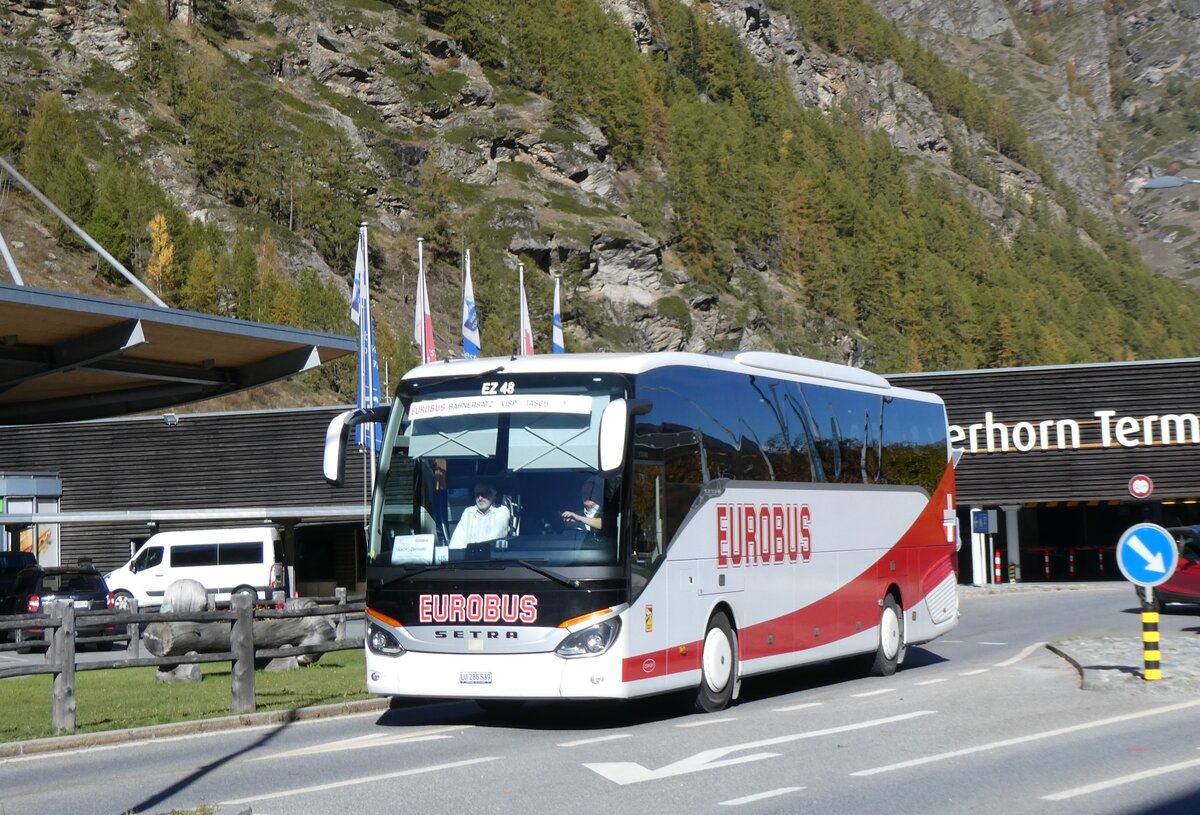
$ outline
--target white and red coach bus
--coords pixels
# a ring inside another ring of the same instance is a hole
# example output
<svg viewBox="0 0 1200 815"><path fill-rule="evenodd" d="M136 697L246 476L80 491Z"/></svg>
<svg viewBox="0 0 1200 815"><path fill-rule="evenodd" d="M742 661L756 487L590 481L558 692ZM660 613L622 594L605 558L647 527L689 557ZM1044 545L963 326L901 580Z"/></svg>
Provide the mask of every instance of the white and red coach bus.
<svg viewBox="0 0 1200 815"><path fill-rule="evenodd" d="M327 436L325 473L339 484L348 429L357 422L387 420L371 504L367 574L366 688L374 694L488 700L628 698L679 690L694 691L698 710L717 711L734 699L743 676L858 654L876 675L892 674L909 646L936 638L956 625L954 476L944 405L935 395L893 387L883 378L861 370L769 352L723 355L673 353L556 355L443 362L421 366L404 376L391 409L346 412L332 422ZM474 514L480 485L496 494L471 536L454 534L466 511ZM588 515L580 496L598 499Z"/></svg>

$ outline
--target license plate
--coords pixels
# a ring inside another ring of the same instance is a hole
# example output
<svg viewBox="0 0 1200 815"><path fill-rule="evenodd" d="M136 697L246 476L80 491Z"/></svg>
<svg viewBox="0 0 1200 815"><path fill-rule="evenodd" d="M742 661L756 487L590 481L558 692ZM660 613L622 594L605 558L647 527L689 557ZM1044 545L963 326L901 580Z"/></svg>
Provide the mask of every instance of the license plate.
<svg viewBox="0 0 1200 815"><path fill-rule="evenodd" d="M89 600L75 600L73 604L75 609L89 609L91 604Z"/></svg>
<svg viewBox="0 0 1200 815"><path fill-rule="evenodd" d="M460 684L492 684L492 672L470 672L464 671L460 673Z"/></svg>

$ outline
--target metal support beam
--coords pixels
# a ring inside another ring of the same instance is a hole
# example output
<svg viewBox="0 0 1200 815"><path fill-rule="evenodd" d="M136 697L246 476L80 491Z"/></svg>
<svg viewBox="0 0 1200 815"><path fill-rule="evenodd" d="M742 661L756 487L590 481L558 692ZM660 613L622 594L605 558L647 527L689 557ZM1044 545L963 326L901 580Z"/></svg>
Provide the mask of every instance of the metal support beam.
<svg viewBox="0 0 1200 815"><path fill-rule="evenodd" d="M19 346L0 346L0 361L7 367L20 364L34 369L23 374L6 376L0 382L0 394L22 383L56 373L86 367L101 360L120 355L129 349L146 343L141 320L127 320L85 335L76 337L49 348L23 348Z"/></svg>
<svg viewBox="0 0 1200 815"><path fill-rule="evenodd" d="M157 306L168 309L168 305L164 302L81 228L77 225L38 189L18 172L4 159L0 157L0 168L10 174L17 182L46 207L74 233Z"/></svg>

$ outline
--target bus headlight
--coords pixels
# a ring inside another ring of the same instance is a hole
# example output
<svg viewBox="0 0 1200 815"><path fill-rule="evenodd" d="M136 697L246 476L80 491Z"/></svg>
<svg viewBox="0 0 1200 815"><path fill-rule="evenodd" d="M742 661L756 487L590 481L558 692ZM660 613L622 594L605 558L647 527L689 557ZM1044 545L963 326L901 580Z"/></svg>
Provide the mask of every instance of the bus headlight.
<svg viewBox="0 0 1200 815"><path fill-rule="evenodd" d="M590 657L600 655L606 652L616 639L620 628L620 617L613 617L606 620L571 634L559 645L555 652L559 656L567 658Z"/></svg>
<svg viewBox="0 0 1200 815"><path fill-rule="evenodd" d="M405 650L390 632L372 623L369 628L366 640L368 648L375 653L390 656L396 656L404 654Z"/></svg>

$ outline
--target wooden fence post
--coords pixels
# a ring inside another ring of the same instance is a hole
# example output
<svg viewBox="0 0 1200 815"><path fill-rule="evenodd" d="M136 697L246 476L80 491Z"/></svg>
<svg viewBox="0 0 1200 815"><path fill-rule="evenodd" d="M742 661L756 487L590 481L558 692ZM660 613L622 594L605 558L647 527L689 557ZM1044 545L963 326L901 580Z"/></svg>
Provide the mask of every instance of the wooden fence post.
<svg viewBox="0 0 1200 815"><path fill-rule="evenodd" d="M253 629L253 607L251 598L245 593L235 593L232 597L232 605L237 615L230 634L230 648L234 656L231 672L231 684L232 710L233 714L253 713L256 709L255 675Z"/></svg>
<svg viewBox="0 0 1200 815"><path fill-rule="evenodd" d="M133 660L140 658L140 624L136 622L127 624L128 643L127 644L127 660ZM139 610L137 600L131 597L125 610L128 613L137 614Z"/></svg>
<svg viewBox="0 0 1200 815"><path fill-rule="evenodd" d="M61 623L53 629L48 656L55 669L53 676L53 727L58 731L74 732L76 727L75 668L75 618L73 604L69 601L55 601L50 615Z"/></svg>

